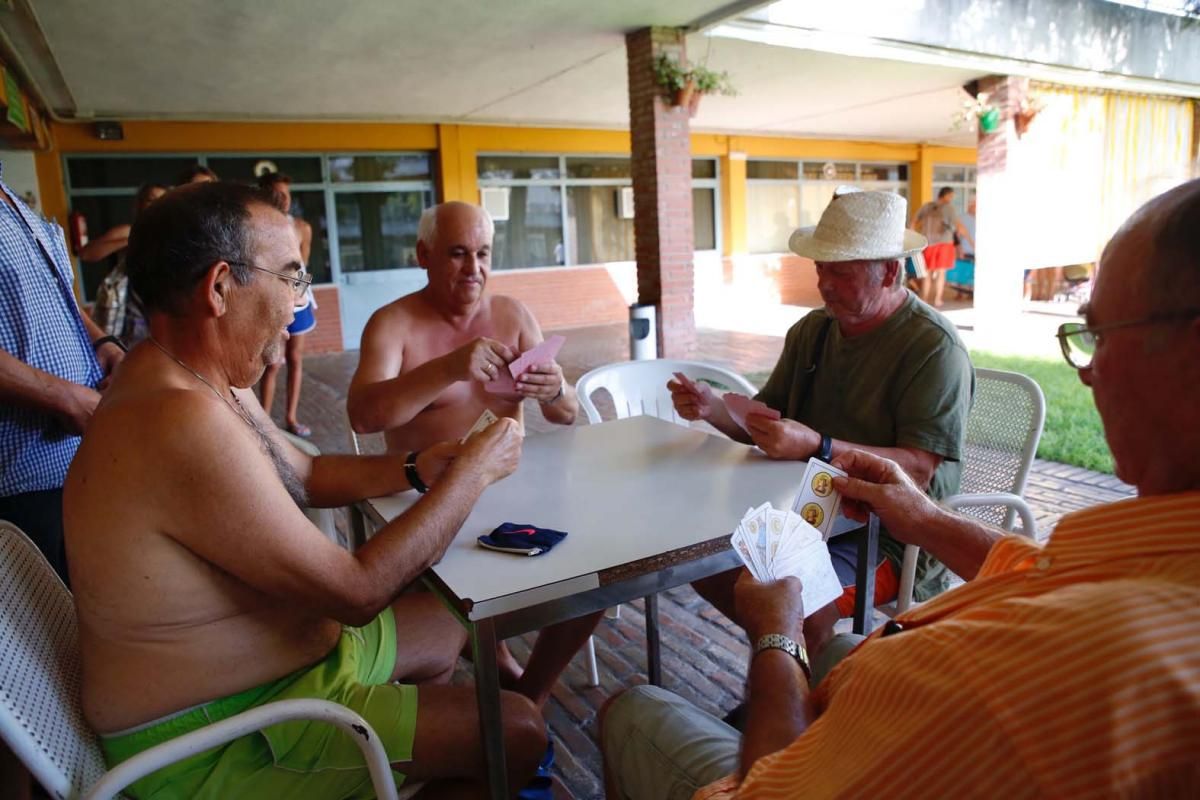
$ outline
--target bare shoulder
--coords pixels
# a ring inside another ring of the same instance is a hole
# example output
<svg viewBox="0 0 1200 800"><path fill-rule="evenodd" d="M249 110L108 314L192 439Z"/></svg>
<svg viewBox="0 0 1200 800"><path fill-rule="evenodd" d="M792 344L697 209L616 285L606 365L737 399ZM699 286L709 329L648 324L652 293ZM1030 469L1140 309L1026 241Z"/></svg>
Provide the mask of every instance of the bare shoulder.
<svg viewBox="0 0 1200 800"><path fill-rule="evenodd" d="M490 310L493 329L503 338L510 335L517 340L519 349L524 350L541 342L543 338L540 326L534 315L526 305L516 298L503 295L496 295L491 298L492 305Z"/></svg>

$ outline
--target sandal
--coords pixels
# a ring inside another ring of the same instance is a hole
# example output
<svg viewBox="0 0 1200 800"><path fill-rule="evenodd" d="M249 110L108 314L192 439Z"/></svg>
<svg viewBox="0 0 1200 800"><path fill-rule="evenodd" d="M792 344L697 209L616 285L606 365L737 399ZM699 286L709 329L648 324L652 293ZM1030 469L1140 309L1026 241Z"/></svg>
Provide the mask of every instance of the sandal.
<svg viewBox="0 0 1200 800"><path fill-rule="evenodd" d="M311 438L312 432L310 427L298 422L294 424L287 424L285 428L288 432L305 439Z"/></svg>

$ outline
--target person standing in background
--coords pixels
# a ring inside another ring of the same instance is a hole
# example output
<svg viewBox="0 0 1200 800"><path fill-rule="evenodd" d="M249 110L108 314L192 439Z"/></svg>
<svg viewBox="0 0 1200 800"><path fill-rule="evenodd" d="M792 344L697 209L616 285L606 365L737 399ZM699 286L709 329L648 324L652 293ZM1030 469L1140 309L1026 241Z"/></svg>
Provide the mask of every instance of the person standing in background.
<svg viewBox="0 0 1200 800"><path fill-rule="evenodd" d="M285 361L288 368L288 378L286 390L285 429L292 434L305 438L311 437L311 429L298 421L298 405L300 396L303 370L304 336L316 327L315 311L317 305L310 286L301 305L296 307L294 320L288 327L289 336L285 349L284 360L268 366L260 382L260 396L263 407L270 415L272 407L278 371ZM277 207L291 218L299 241L303 265L307 265L310 259L312 238L312 227L307 221L291 215L290 177L277 171L260 176L258 183L260 188L270 193L275 200Z"/></svg>

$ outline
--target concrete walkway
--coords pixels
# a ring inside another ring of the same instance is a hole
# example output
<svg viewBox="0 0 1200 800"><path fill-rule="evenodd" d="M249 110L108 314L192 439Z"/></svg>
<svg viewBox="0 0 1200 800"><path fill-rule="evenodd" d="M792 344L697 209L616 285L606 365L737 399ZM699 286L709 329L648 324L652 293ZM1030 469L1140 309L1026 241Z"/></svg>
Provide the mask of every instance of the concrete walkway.
<svg viewBox="0 0 1200 800"><path fill-rule="evenodd" d="M645 628L641 602L627 605L618 619L605 619L595 633L602 685L589 689L583 656L576 657L544 711L557 745L557 771L577 799L603 797L600 754L597 745L597 712L605 699L623 688L646 681L644 652ZM660 610L665 684L713 714L723 715L741 700L748 651L741 632L686 587L663 595ZM345 392L357 361L357 351L307 358L299 417L314 429L313 442L325 452L349 452L349 431L345 413ZM1130 496L1133 489L1106 475L1050 462L1037 461L1025 495L1036 513L1040 535L1044 537L1064 513ZM746 374L771 370L782 347L782 337L702 328L698 333L697 358ZM628 340L625 325L560 331L568 338L560 357L567 379L573 382L592 367L628 358ZM531 433L550 429L530 401L525 416ZM532 636L510 642L518 659L526 659ZM281 420L285 378L281 374L274 416ZM457 680L469 681L469 671L462 668Z"/></svg>

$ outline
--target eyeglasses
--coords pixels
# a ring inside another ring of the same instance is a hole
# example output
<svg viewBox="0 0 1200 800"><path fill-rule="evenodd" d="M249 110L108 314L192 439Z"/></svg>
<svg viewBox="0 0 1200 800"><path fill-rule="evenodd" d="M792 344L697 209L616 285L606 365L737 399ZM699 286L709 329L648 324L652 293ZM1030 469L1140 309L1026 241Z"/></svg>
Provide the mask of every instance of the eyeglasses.
<svg viewBox="0 0 1200 800"><path fill-rule="evenodd" d="M1106 331L1145 325L1186 322L1200 317L1200 308L1159 314L1135 320L1130 320L1093 326L1080 322L1063 323L1056 334L1064 357L1070 366L1080 370L1089 368L1099 339L1099 334Z"/></svg>
<svg viewBox="0 0 1200 800"><path fill-rule="evenodd" d="M241 266L275 275L291 285L296 300L302 299L314 279L303 268L295 273L284 273L259 267L246 262L232 261L226 261L232 265Z"/></svg>

